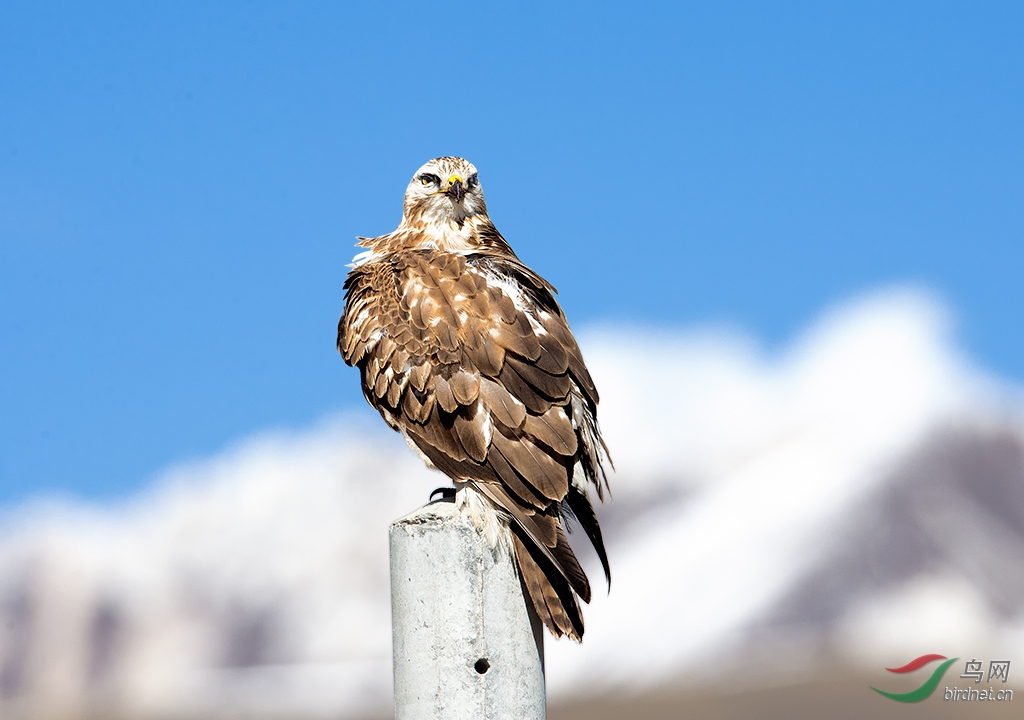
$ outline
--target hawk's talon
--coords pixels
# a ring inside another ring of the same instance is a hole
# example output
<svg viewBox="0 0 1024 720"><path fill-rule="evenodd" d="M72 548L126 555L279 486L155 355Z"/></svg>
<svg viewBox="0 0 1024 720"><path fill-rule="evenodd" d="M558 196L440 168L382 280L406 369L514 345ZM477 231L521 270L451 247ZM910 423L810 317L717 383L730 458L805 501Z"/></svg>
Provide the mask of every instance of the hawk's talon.
<svg viewBox="0 0 1024 720"><path fill-rule="evenodd" d="M456 489L452 487L439 487L432 491L430 495L428 504L432 504L438 502L455 502ZM439 499L435 501L434 496L439 494L443 497Z"/></svg>

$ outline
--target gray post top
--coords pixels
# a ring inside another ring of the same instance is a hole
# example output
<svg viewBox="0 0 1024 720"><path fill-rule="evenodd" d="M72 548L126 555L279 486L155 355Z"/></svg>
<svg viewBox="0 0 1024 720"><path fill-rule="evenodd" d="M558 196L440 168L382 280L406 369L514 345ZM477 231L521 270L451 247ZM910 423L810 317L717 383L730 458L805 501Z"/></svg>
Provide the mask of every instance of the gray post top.
<svg viewBox="0 0 1024 720"><path fill-rule="evenodd" d="M410 526L439 523L465 522L454 502L437 501L418 508L392 523L393 526Z"/></svg>

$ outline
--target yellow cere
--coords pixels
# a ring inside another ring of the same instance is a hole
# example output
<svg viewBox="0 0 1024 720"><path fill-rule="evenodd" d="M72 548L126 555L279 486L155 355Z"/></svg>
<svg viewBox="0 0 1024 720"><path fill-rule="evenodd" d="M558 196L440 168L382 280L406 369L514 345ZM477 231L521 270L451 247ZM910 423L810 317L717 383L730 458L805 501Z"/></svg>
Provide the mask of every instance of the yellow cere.
<svg viewBox="0 0 1024 720"><path fill-rule="evenodd" d="M460 175L456 173L451 175L448 180L448 185L450 186L457 182L465 184L464 180Z"/></svg>

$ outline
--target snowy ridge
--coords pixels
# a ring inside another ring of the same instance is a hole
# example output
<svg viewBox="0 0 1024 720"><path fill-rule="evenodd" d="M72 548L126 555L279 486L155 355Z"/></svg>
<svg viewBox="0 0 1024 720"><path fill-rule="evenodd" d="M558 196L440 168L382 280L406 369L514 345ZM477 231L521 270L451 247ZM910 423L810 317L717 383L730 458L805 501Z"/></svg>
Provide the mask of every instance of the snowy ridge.
<svg viewBox="0 0 1024 720"><path fill-rule="evenodd" d="M594 329L580 340L602 396L601 422L616 464L611 503L598 511L607 530L614 585L586 608L585 644L547 641L549 693L563 697L595 686L637 688L661 682L700 682L708 670L764 652L800 668L826 652L864 663L903 661L924 651L978 655L989 650L1024 660L1024 424L1020 391L973 370L949 339L945 311L925 293L897 290L866 297L828 312L782 355L767 357L738 335ZM441 481L367 411L329 420L307 431L258 435L209 460L171 468L144 494L112 508L49 500L4 511L0 529L0 706L28 718L103 713L162 717L233 714L302 717L386 715L390 701L390 632L386 525L420 504Z"/></svg>

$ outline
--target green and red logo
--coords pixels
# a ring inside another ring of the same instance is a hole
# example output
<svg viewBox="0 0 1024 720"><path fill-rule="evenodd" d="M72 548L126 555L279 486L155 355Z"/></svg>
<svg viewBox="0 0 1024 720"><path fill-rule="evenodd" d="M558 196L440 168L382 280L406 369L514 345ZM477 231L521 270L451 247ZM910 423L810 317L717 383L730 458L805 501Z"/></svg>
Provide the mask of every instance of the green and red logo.
<svg viewBox="0 0 1024 720"><path fill-rule="evenodd" d="M944 655L934 654L927 654L917 658L900 667L894 668L886 668L889 672L903 674L915 671L928 664L938 660L944 661L935 668L928 679L916 689L905 693L892 693L869 686L878 693L893 700L904 703L919 702L925 699L931 695L947 670L958 658L946 659Z"/></svg>

